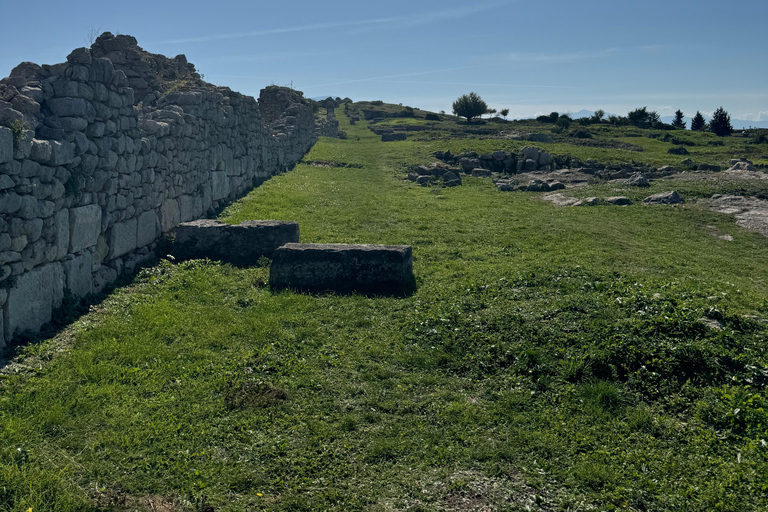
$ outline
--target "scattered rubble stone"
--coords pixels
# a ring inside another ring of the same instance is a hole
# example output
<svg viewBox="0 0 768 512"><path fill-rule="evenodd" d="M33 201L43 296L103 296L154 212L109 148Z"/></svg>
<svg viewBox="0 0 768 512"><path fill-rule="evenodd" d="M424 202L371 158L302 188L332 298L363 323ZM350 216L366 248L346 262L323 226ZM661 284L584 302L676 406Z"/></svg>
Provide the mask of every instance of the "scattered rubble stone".
<svg viewBox="0 0 768 512"><path fill-rule="evenodd" d="M685 202L683 198L675 191L667 191L652 195L644 199L643 203L647 205L653 205L662 204L669 205L680 204Z"/></svg>

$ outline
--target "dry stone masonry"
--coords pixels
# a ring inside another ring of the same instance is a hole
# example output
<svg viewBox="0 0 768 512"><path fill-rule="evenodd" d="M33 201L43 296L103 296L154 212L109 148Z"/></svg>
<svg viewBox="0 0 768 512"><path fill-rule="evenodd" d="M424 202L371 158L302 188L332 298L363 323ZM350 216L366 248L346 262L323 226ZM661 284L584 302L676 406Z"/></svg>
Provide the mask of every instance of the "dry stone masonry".
<svg viewBox="0 0 768 512"><path fill-rule="evenodd" d="M52 65L20 64L0 84L0 321L0 347L24 331L35 331L50 320L53 311L68 297L77 300L104 287L152 256L156 239L179 224L196 219L238 197L271 176L293 166L311 147L317 139L313 109L300 92L273 86L262 90L258 100L205 82L182 54L172 59L143 51L132 36L103 33L90 48L75 49L64 63Z"/></svg>

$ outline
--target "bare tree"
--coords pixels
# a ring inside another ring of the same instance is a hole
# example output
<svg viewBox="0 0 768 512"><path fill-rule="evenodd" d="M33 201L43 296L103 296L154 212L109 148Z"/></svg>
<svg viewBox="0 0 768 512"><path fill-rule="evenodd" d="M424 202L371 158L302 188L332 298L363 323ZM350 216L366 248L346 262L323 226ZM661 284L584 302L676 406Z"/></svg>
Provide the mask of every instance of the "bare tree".
<svg viewBox="0 0 768 512"><path fill-rule="evenodd" d="M88 47L92 46L102 31L102 24L95 28L92 24L88 29L86 36L86 43Z"/></svg>

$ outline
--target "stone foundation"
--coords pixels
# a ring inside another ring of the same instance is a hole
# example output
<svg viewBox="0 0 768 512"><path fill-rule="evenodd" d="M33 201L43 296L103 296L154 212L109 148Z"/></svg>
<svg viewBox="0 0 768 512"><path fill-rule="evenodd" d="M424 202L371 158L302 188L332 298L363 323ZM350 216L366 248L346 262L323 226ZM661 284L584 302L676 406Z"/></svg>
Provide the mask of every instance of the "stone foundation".
<svg viewBox="0 0 768 512"><path fill-rule="evenodd" d="M271 257L276 249L285 244L299 241L299 227L297 222L271 221L246 221L237 225L230 225L214 220L200 220L179 225L174 232L173 256L179 259L208 258L245 266L256 265L260 257Z"/></svg>
<svg viewBox="0 0 768 512"><path fill-rule="evenodd" d="M412 251L410 246L360 245L332 244L306 244L290 243L281 247L274 252L269 281L270 286L277 289L286 288L316 292L331 291L344 293L357 292L383 295L407 293L413 285L412 262Z"/></svg>

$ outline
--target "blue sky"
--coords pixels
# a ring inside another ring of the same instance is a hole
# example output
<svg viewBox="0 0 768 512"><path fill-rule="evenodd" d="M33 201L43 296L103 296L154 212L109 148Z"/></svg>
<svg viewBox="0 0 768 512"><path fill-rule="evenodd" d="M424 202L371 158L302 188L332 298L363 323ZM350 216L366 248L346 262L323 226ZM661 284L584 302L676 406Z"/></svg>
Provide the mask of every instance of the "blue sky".
<svg viewBox="0 0 768 512"><path fill-rule="evenodd" d="M765 0L718 1L706 0L582 0L494 1L416 0L312 2L297 1L131 2L38 1L32 6L4 0L1 11L6 22L0 34L0 76L6 76L18 62L61 63L72 48L85 46L90 29L134 35L145 50L172 56L183 52L208 81L254 96L267 84L292 85L310 97L330 95L362 100L377 99L437 111L448 110L455 97L474 90L494 108L510 108L513 118L554 111L602 110L620 114L642 105L667 116L680 107L688 116L699 110L708 114L721 105L736 119L768 120L768 57L766 35L768 4Z"/></svg>

